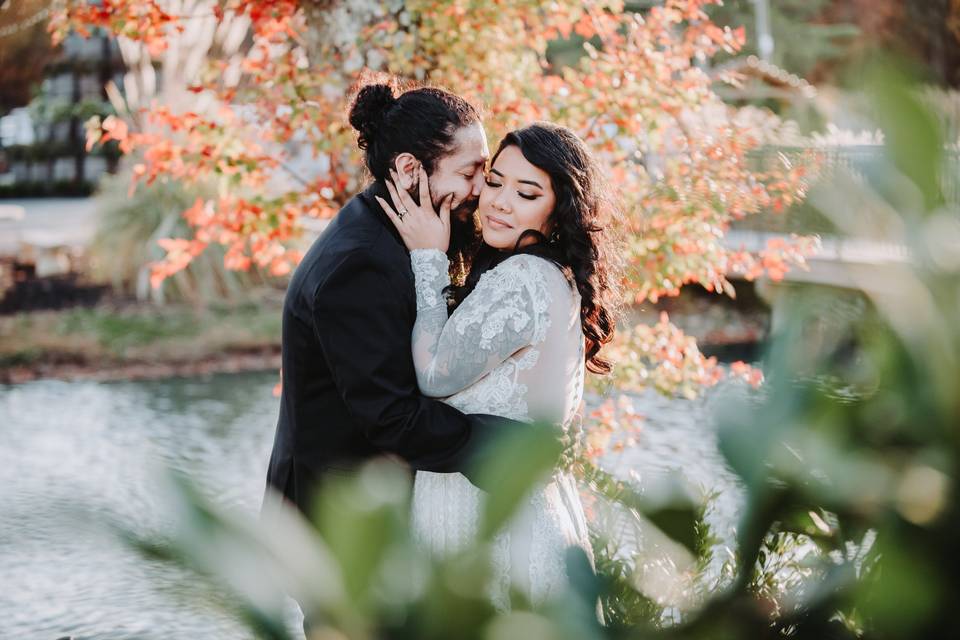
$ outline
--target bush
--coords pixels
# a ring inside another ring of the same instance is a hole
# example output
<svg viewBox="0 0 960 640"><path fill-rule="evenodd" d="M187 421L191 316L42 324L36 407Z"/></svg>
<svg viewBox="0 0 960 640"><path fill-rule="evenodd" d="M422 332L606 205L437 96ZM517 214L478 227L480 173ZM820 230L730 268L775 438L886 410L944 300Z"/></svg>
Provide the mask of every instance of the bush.
<svg viewBox="0 0 960 640"><path fill-rule="evenodd" d="M158 181L149 186L141 184L131 196L128 192L132 180L128 171L121 172L103 177L97 192L98 210L98 229L91 247L92 276L110 282L118 293L156 302L183 301L206 304L219 300L242 300L252 288L281 284L275 279L270 279L254 268L246 272L230 270L224 267L224 249L214 246L198 257L183 271L168 279L155 289L150 286L150 264L165 254L156 242L162 238L186 236L187 226L180 214L191 206L198 196L211 197L213 189L206 186L185 187L182 183Z"/></svg>

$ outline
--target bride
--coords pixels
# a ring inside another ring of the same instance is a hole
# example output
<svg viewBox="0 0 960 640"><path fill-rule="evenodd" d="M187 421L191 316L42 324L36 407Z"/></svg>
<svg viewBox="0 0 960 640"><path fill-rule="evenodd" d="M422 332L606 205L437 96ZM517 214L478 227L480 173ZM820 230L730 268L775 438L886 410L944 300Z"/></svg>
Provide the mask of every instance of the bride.
<svg viewBox="0 0 960 640"><path fill-rule="evenodd" d="M469 262L469 274L462 286L451 286L447 251L450 241L450 197L443 198L439 217L432 206L426 171L420 169L420 203L388 181L392 204L377 198L409 249L416 287L417 315L412 338L414 362L421 393L444 400L464 413L487 413L526 422L545 421L569 428L581 403L585 367L596 373L609 373L610 365L599 353L613 335L612 301L615 278L608 221L613 210L598 166L582 141L568 129L549 123L537 123L506 135L493 157L477 212L483 237ZM510 589L518 589L536 606L559 594L567 583L564 555L569 546L580 546L594 563L583 510L573 476L559 469L532 490L516 515L495 537L493 555L495 576L488 593L498 609L510 609ZM477 533L484 493L460 474L418 471L413 485L412 524L416 540L434 554L447 555L470 545Z"/></svg>

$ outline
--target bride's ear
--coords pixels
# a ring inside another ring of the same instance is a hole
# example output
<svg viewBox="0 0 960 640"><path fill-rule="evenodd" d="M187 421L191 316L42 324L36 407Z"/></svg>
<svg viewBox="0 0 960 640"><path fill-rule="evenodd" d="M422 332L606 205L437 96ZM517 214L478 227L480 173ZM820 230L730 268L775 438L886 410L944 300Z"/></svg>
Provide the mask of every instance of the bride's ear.
<svg viewBox="0 0 960 640"><path fill-rule="evenodd" d="M408 152L398 154L394 161L393 168L398 176L398 186L408 192L418 187L420 163L416 157Z"/></svg>

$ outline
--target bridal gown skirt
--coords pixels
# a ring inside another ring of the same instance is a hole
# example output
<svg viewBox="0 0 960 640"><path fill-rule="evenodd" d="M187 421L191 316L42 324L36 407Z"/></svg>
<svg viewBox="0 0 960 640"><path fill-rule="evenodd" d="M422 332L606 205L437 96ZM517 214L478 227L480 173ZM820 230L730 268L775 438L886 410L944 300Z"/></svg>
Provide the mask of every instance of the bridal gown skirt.
<svg viewBox="0 0 960 640"><path fill-rule="evenodd" d="M524 593L534 605L539 605L561 592L569 582L565 564L566 550L572 546L580 546L594 565L584 513L574 478L567 472L555 472L547 482L538 484L528 494L509 522L494 538L492 564L495 575L488 592L494 606L503 611L510 609L509 593L512 587ZM418 471L415 478L412 508L412 528L415 541L433 555L442 557L462 550L475 542L486 493L477 488L460 473L437 473Z"/></svg>

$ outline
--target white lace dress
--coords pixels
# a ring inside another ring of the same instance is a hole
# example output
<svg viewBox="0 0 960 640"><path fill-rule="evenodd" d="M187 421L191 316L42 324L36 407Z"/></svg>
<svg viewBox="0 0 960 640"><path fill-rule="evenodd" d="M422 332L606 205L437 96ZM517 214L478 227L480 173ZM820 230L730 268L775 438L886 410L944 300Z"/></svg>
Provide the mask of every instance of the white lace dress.
<svg viewBox="0 0 960 640"><path fill-rule="evenodd" d="M557 266L545 259L525 254L514 255L482 275L476 287L449 318L442 290L449 284L447 256L438 250L415 250L410 253L417 292L417 318L413 332L414 361L421 392L440 399L466 413L484 413L526 422L541 420L564 426L573 420L583 395L584 341L579 317L580 295ZM565 550L573 544L582 547L593 562L584 513L574 479L567 473L558 471L535 487L510 523L494 539L493 561L496 574L489 593L494 605L502 610L510 609L510 587L521 590L534 604L541 604L566 585ZM411 521L416 540L434 554L451 554L473 543L485 494L459 473L419 472L415 476Z"/></svg>

